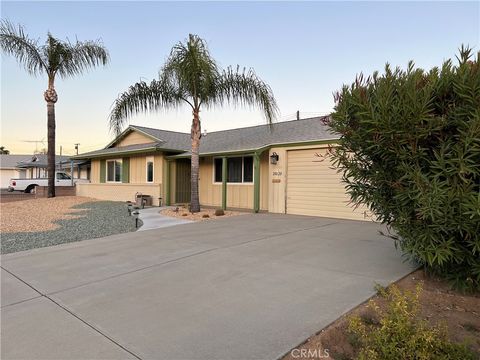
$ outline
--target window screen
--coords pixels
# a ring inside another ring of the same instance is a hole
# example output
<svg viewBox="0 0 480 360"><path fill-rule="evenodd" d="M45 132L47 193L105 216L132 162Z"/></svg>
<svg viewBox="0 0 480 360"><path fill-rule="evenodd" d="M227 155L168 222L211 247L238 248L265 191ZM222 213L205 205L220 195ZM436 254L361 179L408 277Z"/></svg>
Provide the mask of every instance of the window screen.
<svg viewBox="0 0 480 360"><path fill-rule="evenodd" d="M220 158L215 158L214 161L214 181L217 182L222 182L222 159Z"/></svg>
<svg viewBox="0 0 480 360"><path fill-rule="evenodd" d="M244 164L243 182L253 182L253 157L249 156L243 158Z"/></svg>
<svg viewBox="0 0 480 360"><path fill-rule="evenodd" d="M122 164L122 162L120 161L115 161L115 181L117 182L121 182Z"/></svg>
<svg viewBox="0 0 480 360"><path fill-rule="evenodd" d="M108 161L107 164L107 181L114 181L115 177L114 178L115 166L115 162L113 161Z"/></svg>
<svg viewBox="0 0 480 360"><path fill-rule="evenodd" d="M148 163L147 161L147 182L153 182L153 166L154 168L153 162L149 161Z"/></svg>
<svg viewBox="0 0 480 360"><path fill-rule="evenodd" d="M227 161L227 181L233 183L241 183L242 181L242 158L240 157L236 157L234 158L228 158Z"/></svg>

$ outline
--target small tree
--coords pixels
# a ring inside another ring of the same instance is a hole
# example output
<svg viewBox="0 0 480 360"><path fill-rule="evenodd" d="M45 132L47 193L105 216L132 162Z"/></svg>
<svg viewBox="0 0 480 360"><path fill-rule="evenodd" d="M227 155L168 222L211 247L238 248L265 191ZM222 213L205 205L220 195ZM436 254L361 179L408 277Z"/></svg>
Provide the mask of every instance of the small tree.
<svg viewBox="0 0 480 360"><path fill-rule="evenodd" d="M0 154L4 154L6 155L10 154L10 151L3 146L0 146Z"/></svg>
<svg viewBox="0 0 480 360"><path fill-rule="evenodd" d="M471 49L461 47L457 67L449 60L440 68L434 68L428 72L415 68L411 62L406 70L393 69L387 64L384 75L375 74L365 80L361 74L351 86L345 86L335 95L336 105L329 126L341 135L339 147L333 151L334 164L340 168L349 193L355 203L367 204L379 220L395 231L388 234L396 240L405 253L429 269L454 281L455 285L467 289L480 289L480 72L478 56L473 60Z"/></svg>

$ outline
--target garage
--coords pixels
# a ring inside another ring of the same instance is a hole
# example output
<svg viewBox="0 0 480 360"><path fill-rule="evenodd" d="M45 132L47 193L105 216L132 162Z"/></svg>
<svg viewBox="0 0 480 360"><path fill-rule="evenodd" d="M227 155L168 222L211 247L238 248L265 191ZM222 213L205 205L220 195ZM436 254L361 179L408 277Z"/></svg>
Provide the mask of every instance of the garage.
<svg viewBox="0 0 480 360"><path fill-rule="evenodd" d="M286 214L304 215L328 217L357 220L369 220L368 212L366 208L362 207L355 209L349 202L350 200L341 181L341 175L336 172L332 165L330 157L327 152L327 148L314 148L316 149L296 150L291 150L287 151L287 160L286 193L287 197L286 204Z"/></svg>

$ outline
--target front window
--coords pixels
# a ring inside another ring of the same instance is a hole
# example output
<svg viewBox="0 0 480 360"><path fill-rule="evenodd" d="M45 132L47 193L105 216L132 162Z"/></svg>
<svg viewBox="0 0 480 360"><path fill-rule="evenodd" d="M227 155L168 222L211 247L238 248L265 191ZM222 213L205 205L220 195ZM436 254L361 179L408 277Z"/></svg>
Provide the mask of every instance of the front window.
<svg viewBox="0 0 480 360"><path fill-rule="evenodd" d="M233 157L227 158L227 182L232 183L249 183L253 182L253 156L245 156L243 157ZM222 170L223 164L221 158L214 158L214 183L222 182Z"/></svg>
<svg viewBox="0 0 480 360"><path fill-rule="evenodd" d="M122 171L122 160L107 160L107 181L110 182L121 182L122 178L121 179Z"/></svg>
<svg viewBox="0 0 480 360"><path fill-rule="evenodd" d="M57 173L56 176L57 180L70 180L71 178L67 174L63 173Z"/></svg>
<svg viewBox="0 0 480 360"><path fill-rule="evenodd" d="M154 166L153 157L148 157L146 163L146 180L148 183L152 183L154 180Z"/></svg>

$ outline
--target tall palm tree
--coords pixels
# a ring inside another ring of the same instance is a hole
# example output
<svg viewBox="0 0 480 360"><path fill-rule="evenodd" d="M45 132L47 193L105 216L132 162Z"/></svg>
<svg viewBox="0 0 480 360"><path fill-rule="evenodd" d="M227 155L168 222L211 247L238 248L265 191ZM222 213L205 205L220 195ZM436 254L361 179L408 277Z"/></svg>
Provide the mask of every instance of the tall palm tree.
<svg viewBox="0 0 480 360"><path fill-rule="evenodd" d="M149 85L142 81L135 84L117 98L110 115L110 127L116 134L120 133L128 118L138 113L163 109L177 108L183 104L187 104L192 110L193 118L191 128L191 213L200 211L198 188L199 162L199 150L201 135L200 110L202 106L209 108L226 103L254 106L259 107L270 124L277 117L278 109L271 88L260 79L252 69L240 71L238 65L236 71L229 67L225 71L220 70L215 61L210 54L204 40L197 36L190 34L186 43L180 42L173 47L169 57L159 73L159 79L151 81Z"/></svg>
<svg viewBox="0 0 480 360"><path fill-rule="evenodd" d="M32 75L46 74L48 78L48 87L44 94L44 98L47 103L48 152L48 197L55 197L55 191L55 105L58 99L55 89L55 79L58 74L62 78L66 78L81 74L90 68L107 64L109 60L109 53L100 41L71 42L58 40L48 32L46 42L41 46L38 40L32 39L26 34L22 25L15 26L7 20L2 20L0 24L0 46L6 54L14 56L21 65Z"/></svg>

